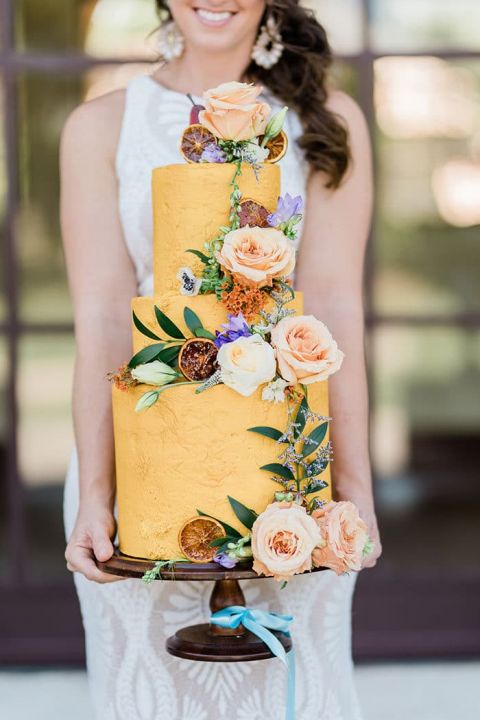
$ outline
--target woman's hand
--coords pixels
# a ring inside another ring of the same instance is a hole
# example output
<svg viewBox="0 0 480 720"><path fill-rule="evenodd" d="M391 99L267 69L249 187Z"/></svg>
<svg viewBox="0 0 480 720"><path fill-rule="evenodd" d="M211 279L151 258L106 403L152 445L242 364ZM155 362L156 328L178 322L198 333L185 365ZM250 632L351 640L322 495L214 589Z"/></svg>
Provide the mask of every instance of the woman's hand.
<svg viewBox="0 0 480 720"><path fill-rule="evenodd" d="M112 539L115 534L115 521L110 508L100 506L93 504L82 504L79 511L74 529L66 548L65 557L67 561L67 567L70 571L82 573L89 580L101 583L115 582L124 578L101 572L96 566L94 558L103 562L107 561L113 554L113 549Z"/></svg>

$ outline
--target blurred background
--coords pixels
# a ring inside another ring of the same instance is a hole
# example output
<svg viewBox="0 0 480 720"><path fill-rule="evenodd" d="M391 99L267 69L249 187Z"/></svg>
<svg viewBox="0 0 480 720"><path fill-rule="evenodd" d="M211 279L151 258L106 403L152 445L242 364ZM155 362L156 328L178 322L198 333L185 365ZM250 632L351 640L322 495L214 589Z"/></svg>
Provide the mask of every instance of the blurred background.
<svg viewBox="0 0 480 720"><path fill-rule="evenodd" d="M480 657L480 119L480 2L469 0L310 0L336 51L335 82L358 100L368 119L374 141L377 169L377 203L366 271L366 299L371 390L371 422L376 496L385 552L379 567L360 576L355 611L355 655L358 660ZM58 204L58 141L66 117L78 103L124 85L134 74L150 72L154 54L151 32L158 26L153 0L0 0L0 227L1 253L0 320L0 663L11 665L81 665L84 657L81 621L70 575L65 571L62 520L62 487L73 440L70 410L70 394L74 352L72 318L59 231Z"/></svg>

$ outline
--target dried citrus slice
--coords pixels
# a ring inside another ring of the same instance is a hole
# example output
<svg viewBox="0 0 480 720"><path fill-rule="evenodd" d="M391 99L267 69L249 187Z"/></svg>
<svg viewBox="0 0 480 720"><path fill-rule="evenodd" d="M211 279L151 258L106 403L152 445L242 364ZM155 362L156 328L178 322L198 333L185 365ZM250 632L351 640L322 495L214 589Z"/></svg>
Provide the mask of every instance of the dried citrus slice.
<svg viewBox="0 0 480 720"><path fill-rule="evenodd" d="M195 163L200 162L202 154L208 145L212 144L216 144L216 138L209 130L200 124L192 124L185 129L182 135L180 143L180 150L183 156L188 162Z"/></svg>
<svg viewBox="0 0 480 720"><path fill-rule="evenodd" d="M244 228L247 224L251 227L269 227L267 219L269 214L268 210L263 206L255 201L250 199L245 199L240 202L239 214L240 226Z"/></svg>
<svg viewBox="0 0 480 720"><path fill-rule="evenodd" d="M189 338L183 345L179 354L178 363L180 370L188 380L197 381L207 380L216 371L217 367L216 359L218 352L213 340L205 338Z"/></svg>
<svg viewBox="0 0 480 720"><path fill-rule="evenodd" d="M197 563L204 563L211 562L216 552L216 547L209 546L211 542L226 535L224 528L219 522L209 517L203 516L196 516L186 521L182 527L179 533L178 539L181 550L190 561Z"/></svg>
<svg viewBox="0 0 480 720"><path fill-rule="evenodd" d="M269 150L269 154L265 161L267 163L275 163L284 157L287 150L288 144L288 140L287 136L282 129L278 135L267 142L266 147ZM261 145L262 138L259 138L260 143Z"/></svg>

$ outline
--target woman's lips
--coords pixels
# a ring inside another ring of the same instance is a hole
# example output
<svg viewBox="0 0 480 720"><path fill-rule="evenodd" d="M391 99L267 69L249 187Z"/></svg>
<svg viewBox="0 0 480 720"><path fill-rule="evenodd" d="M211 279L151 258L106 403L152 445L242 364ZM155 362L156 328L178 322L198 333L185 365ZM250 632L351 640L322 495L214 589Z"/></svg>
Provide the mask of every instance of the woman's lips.
<svg viewBox="0 0 480 720"><path fill-rule="evenodd" d="M228 11L214 11L196 7L195 12L199 20L205 25L211 27L224 27L231 20L235 13Z"/></svg>

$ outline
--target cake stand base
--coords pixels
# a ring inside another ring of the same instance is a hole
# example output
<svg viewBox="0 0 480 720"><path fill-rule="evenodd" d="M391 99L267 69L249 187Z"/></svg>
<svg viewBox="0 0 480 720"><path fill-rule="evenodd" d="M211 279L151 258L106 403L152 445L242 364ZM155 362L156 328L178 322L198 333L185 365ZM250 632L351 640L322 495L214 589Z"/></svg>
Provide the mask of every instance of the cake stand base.
<svg viewBox="0 0 480 720"><path fill-rule="evenodd" d="M264 643L241 625L237 629L223 628L213 624L200 624L180 629L166 641L166 648L169 653L177 657L198 661L223 662L236 662L268 659L274 656ZM158 579L165 581L214 581L210 602L210 609L212 613L233 605L245 605L245 599L239 581L247 579L266 579L254 572L250 562L240 563L233 569L226 569L215 563L202 564L183 562L162 569ZM124 555L117 550L107 562L97 562L98 568L103 572L129 578L141 578L147 570L152 568L153 561ZM290 637L274 632L287 653L292 649L292 641Z"/></svg>

